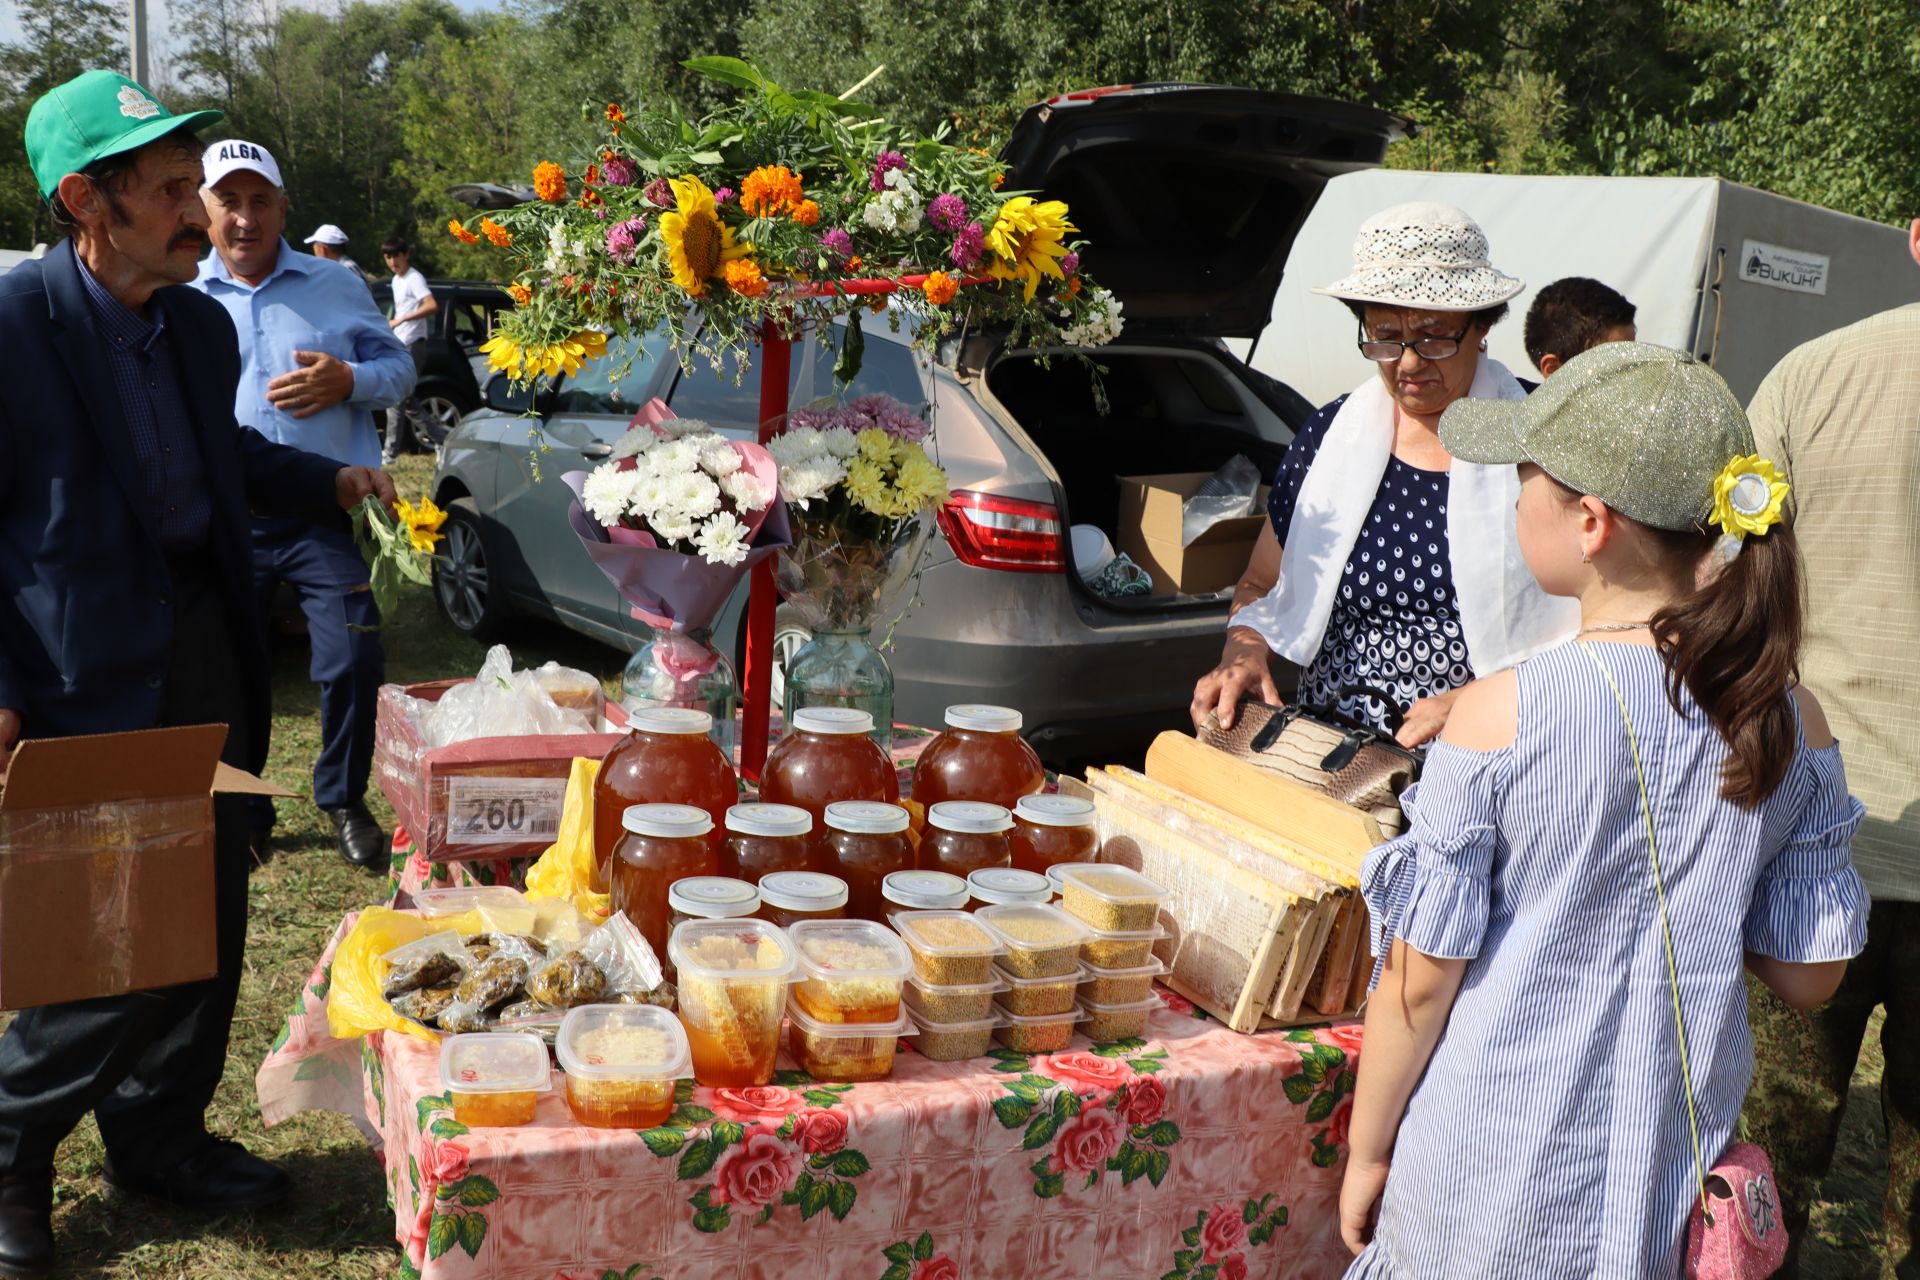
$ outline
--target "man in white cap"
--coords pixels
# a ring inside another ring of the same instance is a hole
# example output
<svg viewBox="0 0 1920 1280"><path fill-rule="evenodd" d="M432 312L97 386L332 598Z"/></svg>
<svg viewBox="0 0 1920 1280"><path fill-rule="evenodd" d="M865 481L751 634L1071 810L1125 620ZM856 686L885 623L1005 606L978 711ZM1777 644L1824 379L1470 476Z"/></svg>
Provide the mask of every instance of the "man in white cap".
<svg viewBox="0 0 1920 1280"><path fill-rule="evenodd" d="M351 271L365 283L369 283L369 278L363 268L345 252L344 246L348 243L348 235L335 224L327 223L320 226L304 240L315 256L341 264Z"/></svg>
<svg viewBox="0 0 1920 1280"><path fill-rule="evenodd" d="M265 147L231 138L205 149L203 198L214 251L201 264L195 286L225 306L237 330L243 367L234 416L272 440L367 467L378 464L381 448L372 413L405 400L415 381L415 362L376 308L367 289L344 266L293 250L282 237L289 205L278 165ZM384 679L384 657L365 564L345 521L326 527L260 518L254 524L254 575L257 598L265 602L280 581L293 585L307 619L312 651L310 676L320 687L322 747L314 769L314 801L332 820L344 859L368 868L384 862L387 840L363 803L370 776L378 690ZM273 824L271 805L257 808L256 848ZM254 743L258 766L265 765L267 742Z"/></svg>

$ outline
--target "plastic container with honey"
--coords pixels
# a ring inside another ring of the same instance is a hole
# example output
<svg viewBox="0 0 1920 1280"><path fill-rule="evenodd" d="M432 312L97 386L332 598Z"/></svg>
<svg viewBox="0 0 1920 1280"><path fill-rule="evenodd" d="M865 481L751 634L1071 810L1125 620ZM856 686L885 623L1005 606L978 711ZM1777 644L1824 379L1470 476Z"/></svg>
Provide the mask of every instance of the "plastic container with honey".
<svg viewBox="0 0 1920 1280"><path fill-rule="evenodd" d="M1095 827L1096 817L1093 802L1080 797L1061 795L1033 795L1020 798L1013 811L1013 826L1009 834L1013 867L1042 874L1057 865L1094 862L1101 844Z"/></svg>
<svg viewBox="0 0 1920 1280"><path fill-rule="evenodd" d="M1161 904L1168 899L1168 892L1158 884L1124 867L1107 864L1091 864L1063 868L1060 877L1064 886L1062 901L1063 908L1093 929L1109 932L1127 932L1153 929L1157 924Z"/></svg>
<svg viewBox="0 0 1920 1280"><path fill-rule="evenodd" d="M990 1016L995 995L1008 989L1008 984L997 976L983 983L949 985L929 984L916 974L910 978L902 993L902 1000L910 1012L933 1022L944 1023L967 1022Z"/></svg>
<svg viewBox="0 0 1920 1280"><path fill-rule="evenodd" d="M993 981L993 959L1006 949L998 933L981 925L975 915L955 910L898 912L891 916L891 923L906 942L916 978L935 986L969 986Z"/></svg>
<svg viewBox="0 0 1920 1280"><path fill-rule="evenodd" d="M997 1004L994 1011L1002 1023L993 1034L1001 1044L1017 1052L1027 1054L1056 1052L1066 1048L1071 1039L1075 1025L1084 1015L1078 1004L1059 1014L1029 1017L1013 1014Z"/></svg>
<svg viewBox="0 0 1920 1280"><path fill-rule="evenodd" d="M694 1079L708 1087L742 1087L770 1082L778 1049L781 1018L787 1002L787 984L795 964L792 946L784 931L759 919L691 920L674 928L667 950L678 974L679 1016L688 1038Z"/></svg>
<svg viewBox="0 0 1920 1280"><path fill-rule="evenodd" d="M1150 956L1146 963L1126 968L1105 968L1085 965L1086 974L1080 990L1081 1000L1088 1005L1113 1006L1129 1004L1147 998L1151 993L1153 980L1167 971L1163 964Z"/></svg>
<svg viewBox="0 0 1920 1280"><path fill-rule="evenodd" d="M690 709L651 707L629 713L630 733L605 754L594 783L594 839L598 873L604 884L614 847L622 837L622 817L627 808L637 804L662 803L693 805L706 811L714 825L707 842L717 852L726 811L739 800L738 779L729 761L708 736L713 720L707 713Z"/></svg>
<svg viewBox="0 0 1920 1280"><path fill-rule="evenodd" d="M686 1033L672 1012L654 1006L600 1004L571 1009L561 1025L555 1051L566 1076L566 1099L576 1122L593 1127L648 1129L664 1124L674 1109L676 1080L689 1071L690 1055Z"/></svg>
<svg viewBox="0 0 1920 1280"><path fill-rule="evenodd" d="M713 821L703 808L681 804L646 804L630 806L621 819L625 833L615 848L609 868L612 910L624 912L657 955L662 954L670 931L670 890L675 881L714 874L714 850L708 841Z"/></svg>
<svg viewBox="0 0 1920 1280"><path fill-rule="evenodd" d="M998 963L1008 975L1024 978L1056 977L1078 971L1078 952L1090 935L1085 926L1058 908L1050 905L1016 904L983 908L973 914L975 919L987 925L1005 946L1005 955Z"/></svg>
<svg viewBox="0 0 1920 1280"><path fill-rule="evenodd" d="M816 1021L824 1024L891 1023L898 1020L902 986L912 967L907 948L898 935L884 925L858 920L816 920L797 922L787 930L796 954L797 969L791 1003Z"/></svg>
<svg viewBox="0 0 1920 1280"><path fill-rule="evenodd" d="M733 805L725 815L726 832L718 853L718 874L757 884L767 874L790 871L807 871L812 865L812 838L815 822L809 811L791 805L768 803L748 803Z"/></svg>
<svg viewBox="0 0 1920 1280"><path fill-rule="evenodd" d="M1100 1005L1085 1001L1081 1018L1083 1033L1091 1040L1097 1042L1109 1042L1144 1036L1150 1013L1162 1004L1158 997L1149 995L1141 999L1114 1005Z"/></svg>
<svg viewBox="0 0 1920 1280"><path fill-rule="evenodd" d="M1077 964L1072 971L1062 975L1038 978L1023 978L1015 977L996 966L995 976L1008 985L1009 990L998 998L1005 1012L1022 1016L1045 1016L1061 1014L1073 1007L1078 986L1086 974Z"/></svg>
<svg viewBox="0 0 1920 1280"><path fill-rule="evenodd" d="M920 1032L913 1046L924 1059L935 1062L958 1061L981 1057L987 1054L994 1030L1001 1025L1001 1018L990 1010L981 1018L942 1023L927 1017L910 1007L907 1015Z"/></svg>
<svg viewBox="0 0 1920 1280"><path fill-rule="evenodd" d="M866 801L841 801L826 806L823 830L815 844L815 869L837 875L849 885L848 916L882 922L887 909L883 893L883 882L894 873L914 868L914 851L908 831L909 813L898 805Z"/></svg>
<svg viewBox="0 0 1920 1280"><path fill-rule="evenodd" d="M882 895L890 917L898 907L910 911L940 911L965 909L969 902L969 890L964 878L937 871L904 870L890 874L883 879Z"/></svg>
<svg viewBox="0 0 1920 1280"><path fill-rule="evenodd" d="M918 1034L914 1022L899 1014L887 1023L835 1024L812 1019L796 1001L788 1008L789 1050L798 1068L817 1080L836 1082L859 1082L883 1079L891 1075L899 1037Z"/></svg>
<svg viewBox="0 0 1920 1280"><path fill-rule="evenodd" d="M1042 905L1051 901L1054 892L1052 884L1044 875L1008 867L992 867L973 871L967 878L972 908L1015 903Z"/></svg>
<svg viewBox="0 0 1920 1280"><path fill-rule="evenodd" d="M817 828L823 825L826 806L834 802L856 800L899 803L898 774L889 755L870 736L873 726L871 713L842 707L810 707L795 711L786 734L769 752L761 775L760 798L766 802L793 805L809 810Z"/></svg>
<svg viewBox="0 0 1920 1280"><path fill-rule="evenodd" d="M1011 816L1005 808L991 803L971 801L950 801L932 805L927 812L927 830L922 837L917 860L920 869L940 871L962 877L984 868L1006 867L1010 866L1011 854L1006 832L1011 828Z"/></svg>
<svg viewBox="0 0 1920 1280"><path fill-rule="evenodd" d="M1041 791L1045 784L1045 769L1034 750L1019 736L1024 717L1015 709L985 705L955 705L945 709L946 728L921 753L915 765L913 798L928 806L949 801L983 801L1011 809L1020 797Z"/></svg>
<svg viewBox="0 0 1920 1280"><path fill-rule="evenodd" d="M1089 967L1108 969L1127 969L1145 964L1152 959L1153 944L1168 935L1163 928L1156 926L1150 929L1130 931L1115 931L1089 930L1089 936L1081 949L1081 957Z"/></svg>
<svg viewBox="0 0 1920 1280"><path fill-rule="evenodd" d="M444 1092L450 1094L455 1121L470 1127L510 1127L532 1123L540 1095L551 1091L552 1085L547 1046L537 1034L482 1032L448 1036L441 1042L440 1081Z"/></svg>
<svg viewBox="0 0 1920 1280"><path fill-rule="evenodd" d="M849 891L846 883L838 877L818 872L776 872L763 878L758 887L761 901L757 917L782 928L807 920L839 920L845 918Z"/></svg>

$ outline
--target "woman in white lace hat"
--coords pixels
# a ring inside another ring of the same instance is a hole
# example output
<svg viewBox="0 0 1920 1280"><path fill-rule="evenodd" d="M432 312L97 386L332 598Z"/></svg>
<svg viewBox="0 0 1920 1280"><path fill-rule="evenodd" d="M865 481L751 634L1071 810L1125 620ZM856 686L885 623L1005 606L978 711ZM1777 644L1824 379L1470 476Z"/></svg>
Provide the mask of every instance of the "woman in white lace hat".
<svg viewBox="0 0 1920 1280"><path fill-rule="evenodd" d="M1241 698L1280 701L1269 666L1275 652L1303 668L1297 698L1385 727L1388 711L1376 697L1340 692L1360 684L1386 691L1407 714L1397 736L1410 747L1438 735L1457 689L1572 634L1577 615L1539 590L1520 555L1515 535L1516 470L1455 462L1438 438L1442 411L1462 397L1520 399L1529 389L1485 352L1487 334L1525 285L1491 266L1485 234L1467 214L1451 206L1424 202L1391 207L1362 224L1350 275L1314 292L1344 301L1358 323L1357 348L1378 372L1304 423L1272 484L1269 521L1239 584L1221 663L1198 681L1191 710L1196 727L1213 714L1228 728Z"/></svg>

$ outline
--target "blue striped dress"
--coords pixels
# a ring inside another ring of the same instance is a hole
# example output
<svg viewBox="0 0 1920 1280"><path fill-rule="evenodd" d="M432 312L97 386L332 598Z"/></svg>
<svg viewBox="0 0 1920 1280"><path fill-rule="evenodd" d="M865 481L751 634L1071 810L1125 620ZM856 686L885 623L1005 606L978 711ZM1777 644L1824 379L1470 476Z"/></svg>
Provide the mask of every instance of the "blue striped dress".
<svg viewBox="0 0 1920 1280"><path fill-rule="evenodd" d="M1395 935L1428 956L1471 959L1447 1025L1401 1124L1373 1242L1347 1272L1348 1280L1672 1279L1681 1273L1684 1231L1696 1185L1669 985L1638 790L1618 705L1589 656L1569 643L1518 668L1519 728L1512 746L1484 753L1438 744L1407 805L1409 832L1369 856L1362 887L1376 927L1375 954ZM1850 958L1864 946L1868 900L1848 854L1863 809L1848 794L1838 748L1799 748L1784 784L1757 809L1742 809L1718 796L1725 744L1688 699L1685 718L1666 700L1664 663L1652 647L1602 642L1593 646L1622 689L1638 735L1660 847L1705 1157L1710 1165L1730 1142L1752 1070L1742 950L1800 963Z"/></svg>

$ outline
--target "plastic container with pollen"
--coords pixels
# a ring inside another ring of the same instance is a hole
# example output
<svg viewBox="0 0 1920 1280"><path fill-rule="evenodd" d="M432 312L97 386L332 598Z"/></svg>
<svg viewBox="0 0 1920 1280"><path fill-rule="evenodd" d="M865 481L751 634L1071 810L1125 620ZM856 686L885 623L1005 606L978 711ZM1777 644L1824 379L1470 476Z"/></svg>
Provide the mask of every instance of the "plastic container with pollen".
<svg viewBox="0 0 1920 1280"><path fill-rule="evenodd" d="M782 928L807 920L839 920L845 918L849 889L844 881L835 876L810 871L773 873L763 878L758 887L761 903L757 917Z"/></svg>
<svg viewBox="0 0 1920 1280"><path fill-rule="evenodd" d="M757 884L766 874L809 870L812 866L812 835L815 825L812 815L797 806L768 803L747 803L732 806L725 815L725 834L717 855L718 874Z"/></svg>
<svg viewBox="0 0 1920 1280"><path fill-rule="evenodd" d="M761 801L804 807L813 817L816 829L823 825L826 806L836 802L853 800L899 803L899 777L890 756L869 736L874 726L870 712L838 707L814 707L795 711L786 735L769 752L762 772L760 791Z"/></svg>
<svg viewBox="0 0 1920 1280"><path fill-rule="evenodd" d="M1058 977L1078 971L1079 950L1090 934L1084 925L1055 906L1016 904L983 908L973 914L975 919L987 925L1005 946L1005 956L998 962L1007 975L1022 978Z"/></svg>
<svg viewBox="0 0 1920 1280"><path fill-rule="evenodd" d="M837 1082L859 1082L883 1079L891 1075L899 1037L918 1033L913 1021L899 1014L888 1023L828 1023L811 1018L796 1001L788 1007L788 1048L797 1066L814 1079Z"/></svg>
<svg viewBox="0 0 1920 1280"><path fill-rule="evenodd" d="M678 804L645 804L631 806L621 818L625 833L615 848L610 868L612 910L624 912L658 956L664 949L670 929L670 892L672 884L685 878L707 876L714 873L714 857L709 839L713 821L701 807Z"/></svg>
<svg viewBox="0 0 1920 1280"><path fill-rule="evenodd" d="M676 1081L690 1070L690 1053L685 1031L673 1012L653 1006L587 1005L570 1010L561 1024L555 1051L566 1076L566 1099L576 1122L592 1127L646 1129L662 1125L674 1110Z"/></svg>
<svg viewBox="0 0 1920 1280"><path fill-rule="evenodd" d="M969 986L993 981L993 959L1007 949L1000 936L969 913L955 910L898 912L891 917L891 923L907 944L916 978L936 986Z"/></svg>
<svg viewBox="0 0 1920 1280"><path fill-rule="evenodd" d="M701 1085L724 1088L767 1084L773 1075L789 979L795 967L793 948L784 931L758 919L691 920L675 928L668 944L668 954L677 971L679 1016L688 1038L694 1077Z"/></svg>
<svg viewBox="0 0 1920 1280"><path fill-rule="evenodd" d="M888 1024L899 1018L902 986L912 967L907 948L898 935L883 925L861 920L827 920L798 922L787 930L796 953L797 969L791 1004L818 1022L828 1024Z"/></svg>
<svg viewBox="0 0 1920 1280"><path fill-rule="evenodd" d="M996 977L1010 988L998 998L1001 1006L1008 1013L1021 1016L1046 1016L1064 1013L1073 1007L1079 984L1085 976L1084 970L1077 964L1072 971L1061 975L1036 978L1017 978L996 967Z"/></svg>
<svg viewBox="0 0 1920 1280"><path fill-rule="evenodd" d="M1128 931L1107 931L1090 929L1088 937L1081 949L1081 957L1089 967L1109 970L1134 968L1153 960L1152 949L1155 943L1167 936L1165 929L1157 926L1148 929Z"/></svg>
<svg viewBox="0 0 1920 1280"><path fill-rule="evenodd" d="M1046 876L1010 867L992 867L973 871L967 878L972 908L1010 904L1024 904L1044 905L1052 900L1054 888Z"/></svg>
<svg viewBox="0 0 1920 1280"><path fill-rule="evenodd" d="M1094 804L1085 798L1062 795L1035 795L1022 797L1013 809L1013 826L1009 834L1013 867L1043 875L1058 865L1094 862L1100 848Z"/></svg>
<svg viewBox="0 0 1920 1280"><path fill-rule="evenodd" d="M1125 867L1107 864L1090 864L1062 868L1060 875L1063 884L1062 907L1093 929L1108 932L1126 932L1148 930L1156 927L1161 906L1169 897L1168 891L1154 882Z"/></svg>
<svg viewBox="0 0 1920 1280"><path fill-rule="evenodd" d="M1087 1007L1128 1005L1151 996L1153 980L1166 972L1165 965L1150 956L1144 964L1123 968L1105 968L1085 964L1086 975L1080 989L1080 998Z"/></svg>
<svg viewBox="0 0 1920 1280"><path fill-rule="evenodd" d="M552 1085L547 1046L537 1034L482 1032L448 1036L441 1043L440 1080L443 1090L451 1096L454 1120L469 1127L511 1127L532 1123L540 1095L551 1091Z"/></svg>
<svg viewBox="0 0 1920 1280"><path fill-rule="evenodd" d="M1020 711L1000 706L965 704L946 708L944 730L919 754L914 773L914 798L927 806L950 801L981 801L1011 809L1020 797L1043 790L1046 771L1035 751L1019 735L1024 721Z"/></svg>
<svg viewBox="0 0 1920 1280"><path fill-rule="evenodd" d="M956 1023L972 1021L990 1016L995 995L1008 989L1008 983L996 976L983 983L941 985L928 983L916 974L910 978L902 993L902 999L909 1012L919 1018L938 1023Z"/></svg>
<svg viewBox="0 0 1920 1280"><path fill-rule="evenodd" d="M1017 1052L1027 1054L1056 1052L1066 1048L1072 1037L1075 1024L1085 1016L1077 1004L1061 1014L1038 1016L1015 1015L996 1004L995 1012L1002 1022L993 1034L1001 1044Z"/></svg>
<svg viewBox="0 0 1920 1280"><path fill-rule="evenodd" d="M717 853L726 810L739 801L738 779L729 761L709 737L713 717L692 709L651 707L630 712L630 732L605 754L594 783L594 837L597 872L604 883L615 846L623 836L622 819L626 808L636 804L663 803L695 805L708 813L713 825L707 843Z"/></svg>
<svg viewBox="0 0 1920 1280"><path fill-rule="evenodd" d="M915 856L908 830L909 813L898 805L866 801L841 801L826 806L823 828L814 844L816 869L845 879L849 889L848 914L852 917L882 922L887 908L883 892L884 883L892 874L913 869Z"/></svg>
<svg viewBox="0 0 1920 1280"><path fill-rule="evenodd" d="M1112 1005L1103 1005L1087 1002L1082 1005L1081 1029L1088 1038L1096 1042L1110 1042L1143 1036L1152 1010L1163 1006L1159 998L1151 995L1138 1000Z"/></svg>
<svg viewBox="0 0 1920 1280"><path fill-rule="evenodd" d="M994 1031L1002 1022L1001 1017L990 1009L984 1017L951 1022L938 1022L909 1007L908 1016L920 1031L914 1047L924 1059L934 1062L958 1061L982 1057L987 1054Z"/></svg>
<svg viewBox="0 0 1920 1280"><path fill-rule="evenodd" d="M1011 816L1005 808L986 802L950 801L931 806L927 812L927 829L922 838L917 859L919 868L965 877L978 869L1010 867L1011 853L1006 833L1011 827Z"/></svg>

